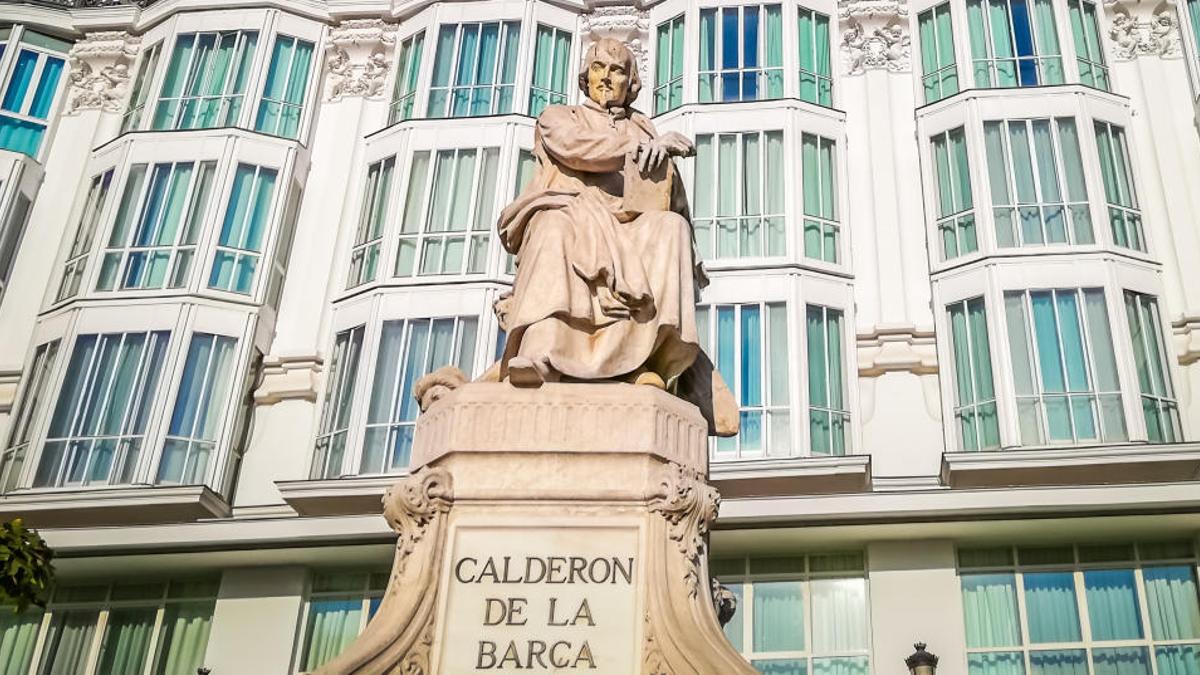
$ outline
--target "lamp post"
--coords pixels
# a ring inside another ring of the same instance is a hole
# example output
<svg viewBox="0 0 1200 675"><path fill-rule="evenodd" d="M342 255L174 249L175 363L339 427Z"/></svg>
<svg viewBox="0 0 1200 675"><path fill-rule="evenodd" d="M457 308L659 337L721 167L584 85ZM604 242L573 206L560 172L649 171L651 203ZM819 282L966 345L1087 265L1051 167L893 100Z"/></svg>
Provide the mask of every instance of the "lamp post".
<svg viewBox="0 0 1200 675"><path fill-rule="evenodd" d="M922 642L918 642L914 644L915 652L904 660L909 670L911 675L935 675L938 662L938 656L926 651L926 644Z"/></svg>

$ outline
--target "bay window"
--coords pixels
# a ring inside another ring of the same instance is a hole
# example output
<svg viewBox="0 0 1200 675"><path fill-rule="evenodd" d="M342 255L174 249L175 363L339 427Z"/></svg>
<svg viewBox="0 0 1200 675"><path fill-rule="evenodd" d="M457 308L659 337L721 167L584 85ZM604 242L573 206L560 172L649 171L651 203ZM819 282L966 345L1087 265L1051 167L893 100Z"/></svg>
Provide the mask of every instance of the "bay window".
<svg viewBox="0 0 1200 675"><path fill-rule="evenodd" d="M1016 391L1016 404L1022 444L1126 441L1127 434L1108 311L1102 288L1009 291L1004 294L1005 316Z"/></svg>
<svg viewBox="0 0 1200 675"><path fill-rule="evenodd" d="M946 2L918 14L918 26L924 102L929 103L945 98L958 92L960 88L954 48L953 30L950 3Z"/></svg>
<svg viewBox="0 0 1200 675"><path fill-rule="evenodd" d="M181 34L176 37L173 51L161 89L153 121L153 129L203 129L237 125L240 117L259 35L258 31L215 31Z"/></svg>
<svg viewBox="0 0 1200 675"><path fill-rule="evenodd" d="M958 549L969 675L1049 675L1090 672L1107 675L1141 675L1194 672L1200 644L1200 603L1197 595L1196 562L1190 541L1127 544L1030 546Z"/></svg>
<svg viewBox="0 0 1200 675"><path fill-rule="evenodd" d="M981 88L1027 86L1063 83L1063 64L1051 0L968 0L966 6L975 86Z"/></svg>
<svg viewBox="0 0 1200 675"><path fill-rule="evenodd" d="M110 169L92 179L85 200L84 207L79 219L65 265L56 296L56 302L75 296L79 291L94 237L106 202L114 171Z"/></svg>
<svg viewBox="0 0 1200 675"><path fill-rule="evenodd" d="M953 304L948 307L951 335L951 346L955 373L956 393L954 416L961 449L967 451L999 447L1000 442L996 398L991 361L991 353L988 335L985 305L982 296Z"/></svg>
<svg viewBox="0 0 1200 675"><path fill-rule="evenodd" d="M316 479L337 477L341 475L343 459L347 447L350 424L351 408L363 345L364 325L337 333L330 361L310 478Z"/></svg>
<svg viewBox="0 0 1200 675"><path fill-rule="evenodd" d="M473 116L509 113L513 111L517 59L519 51L520 23L515 21L449 24L440 26L430 89L427 116L432 118Z"/></svg>
<svg viewBox="0 0 1200 675"><path fill-rule="evenodd" d="M781 303L718 305L697 308L696 319L702 347L712 358L714 365L739 401L740 429L737 437L717 438L714 445L714 459L791 455L792 431L789 398L788 322L786 305Z"/></svg>
<svg viewBox="0 0 1200 675"><path fill-rule="evenodd" d="M39 345L35 350L32 362L28 370L22 395L12 417L11 429L6 447L0 459L0 493L8 492L16 487L30 449L36 421L41 413L49 391L50 377L59 348L59 340L53 340Z"/></svg>
<svg viewBox="0 0 1200 675"><path fill-rule="evenodd" d="M484 272L494 219L499 147L415 151L413 156L400 232L398 253L395 276L476 274Z"/></svg>
<svg viewBox="0 0 1200 675"><path fill-rule="evenodd" d="M360 473L389 473L407 469L413 442L418 406L413 394L413 387L419 378L445 365L454 365L467 374L472 373L478 326L477 317L447 317L449 318L393 320L383 322L367 414Z"/></svg>
<svg viewBox="0 0 1200 675"><path fill-rule="evenodd" d="M375 280L380 258L384 227L386 223L387 209L395 163L395 157L390 157L374 164L369 167L366 187L353 249L351 255L350 272L347 287L353 287Z"/></svg>
<svg viewBox="0 0 1200 675"><path fill-rule="evenodd" d="M830 44L830 21L828 16L802 6L798 8L799 82L799 99L827 107L832 106L832 78Z"/></svg>
<svg viewBox="0 0 1200 675"><path fill-rule="evenodd" d="M19 26L0 28L0 57L8 53L8 60L0 58L0 84L3 88L3 96L0 100L0 149L22 153L37 159L53 112L60 97L65 66L65 58L72 46L69 42Z"/></svg>
<svg viewBox="0 0 1200 675"><path fill-rule="evenodd" d="M850 416L845 394L842 351L843 339L843 317L841 311L817 305L807 305L806 310L806 328L808 367L809 417L809 436L812 455L846 455L846 434Z"/></svg>
<svg viewBox="0 0 1200 675"><path fill-rule="evenodd" d="M276 38L266 79L264 83L254 130L292 139L297 139L303 113L314 47L313 43L289 36L280 34Z"/></svg>
<svg viewBox="0 0 1200 675"><path fill-rule="evenodd" d="M299 653L300 671L311 672L333 659L348 647L365 627L380 605L390 576L387 571L374 572L339 572L314 574L311 583Z"/></svg>
<svg viewBox="0 0 1200 675"><path fill-rule="evenodd" d="M149 415L163 370L169 335L166 331L86 334L77 337L53 414L34 481L34 487L48 487L130 483L145 441Z"/></svg>
<svg viewBox="0 0 1200 675"><path fill-rule="evenodd" d="M277 174L275 169L239 163L234 176L233 186L225 212L212 268L208 282L209 288L249 295L253 291L256 274L262 256L264 240L269 225Z"/></svg>
<svg viewBox="0 0 1200 675"><path fill-rule="evenodd" d="M193 333L174 405L158 471L157 482L161 484L204 484L216 451L223 420L234 389L237 342L236 338L203 333Z"/></svg>
<svg viewBox="0 0 1200 675"><path fill-rule="evenodd" d="M32 664L34 653L40 651L38 673L126 673L191 673L202 665L208 642L219 582L215 579L181 579L168 581L122 581L104 585L62 586L56 588L46 611L26 611L14 620L0 620L0 643L11 646L12 650L0 655L0 664L5 672L24 675ZM44 626L40 625L43 613L50 614Z"/></svg>
<svg viewBox="0 0 1200 675"><path fill-rule="evenodd" d="M1098 16L1095 3L1088 0L1068 0L1068 7L1079 72L1080 83L1105 90L1110 89L1109 71L1105 61L1100 35Z"/></svg>
<svg viewBox="0 0 1200 675"><path fill-rule="evenodd" d="M151 82L156 71L163 44L161 41L154 44L143 51L142 59L134 80L129 106L122 116L121 133L140 128L141 123L150 92Z"/></svg>
<svg viewBox="0 0 1200 675"><path fill-rule="evenodd" d="M804 222L803 227L804 257L832 263L839 262L840 227L837 221L835 167L835 141L804 132L801 147Z"/></svg>
<svg viewBox="0 0 1200 675"><path fill-rule="evenodd" d="M783 37L781 5L749 5L737 7L705 8L700 9L699 102L747 101L782 97L783 93L782 45Z"/></svg>
<svg viewBox="0 0 1200 675"><path fill-rule="evenodd" d="M1141 394L1141 403L1149 440L1153 442L1167 443L1178 442L1182 440L1178 403L1172 387L1169 363L1170 348L1164 339L1162 328L1163 324L1156 299L1151 296L1126 290L1123 295Z"/></svg>
<svg viewBox="0 0 1200 675"><path fill-rule="evenodd" d="M710 566L711 573L736 596L739 610L724 628L725 635L759 672L771 675L865 675L869 674L869 607L864 555L857 552L771 558L713 559Z"/></svg>
<svg viewBox="0 0 1200 675"><path fill-rule="evenodd" d="M186 285L200 236L201 224L209 199L216 163L211 161L146 164L135 164L130 169L114 226L104 252L96 290L178 288Z"/></svg>
<svg viewBox="0 0 1200 675"><path fill-rule="evenodd" d="M983 124L997 241L1000 247L1026 246L1048 244L1094 244L1094 239L1077 129L1073 118L989 121Z"/></svg>
<svg viewBox="0 0 1200 675"><path fill-rule="evenodd" d="M783 131L765 131L721 134L700 134L696 138L694 230L700 254L704 259L786 255L785 181Z"/></svg>
<svg viewBox="0 0 1200 675"><path fill-rule="evenodd" d="M936 135L932 138L933 160L936 178L937 202L937 228L942 244L942 259L947 260L976 251L978 247L973 200L966 140L964 129L960 127Z"/></svg>
<svg viewBox="0 0 1200 675"><path fill-rule="evenodd" d="M656 30L656 61L654 95L654 114L661 114L679 107L683 101L684 41L684 16L680 15L668 21L659 24Z"/></svg>
<svg viewBox="0 0 1200 675"><path fill-rule="evenodd" d="M569 83L570 57L572 38L569 31L538 24L535 39L534 64L530 86L529 115L536 117L549 105L566 104Z"/></svg>
<svg viewBox="0 0 1200 675"><path fill-rule="evenodd" d="M1104 121L1095 121L1094 126L1099 155L1101 172L1108 206L1108 212L1113 240L1115 245L1145 252L1147 248L1130 165L1130 155L1124 131L1121 127Z"/></svg>
<svg viewBox="0 0 1200 675"><path fill-rule="evenodd" d="M425 32L421 31L401 42L398 64L389 115L389 125L412 118L416 100L417 84L422 60Z"/></svg>

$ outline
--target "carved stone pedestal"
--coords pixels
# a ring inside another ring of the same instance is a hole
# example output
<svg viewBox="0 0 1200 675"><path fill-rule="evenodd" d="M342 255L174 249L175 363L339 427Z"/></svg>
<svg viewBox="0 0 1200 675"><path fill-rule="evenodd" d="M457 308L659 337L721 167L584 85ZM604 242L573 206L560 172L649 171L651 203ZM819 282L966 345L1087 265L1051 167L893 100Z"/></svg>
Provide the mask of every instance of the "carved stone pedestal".
<svg viewBox="0 0 1200 675"><path fill-rule="evenodd" d="M382 606L359 639L319 673L382 673L435 674L593 671L607 675L736 674L755 672L725 640L715 616L705 560L706 532L717 512L718 494L707 483L707 425L692 405L651 387L620 384L548 384L538 389L517 389L505 384L472 382L435 403L417 422L412 475L396 483L384 498L384 515L398 534L395 564Z"/></svg>

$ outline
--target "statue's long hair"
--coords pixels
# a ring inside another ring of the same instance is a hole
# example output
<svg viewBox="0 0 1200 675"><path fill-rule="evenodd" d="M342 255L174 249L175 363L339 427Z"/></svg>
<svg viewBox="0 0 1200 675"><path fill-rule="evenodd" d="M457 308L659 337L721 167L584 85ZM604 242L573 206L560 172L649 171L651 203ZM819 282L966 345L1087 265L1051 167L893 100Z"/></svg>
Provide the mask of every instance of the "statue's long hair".
<svg viewBox="0 0 1200 675"><path fill-rule="evenodd" d="M598 40L591 45L583 59L578 75L578 84L585 97L588 93L588 72L590 65L597 57L599 50L603 49L608 52L622 54L629 80L627 95L621 106L629 107L637 98L641 90L641 84L636 56L624 43L612 38L605 37Z"/></svg>

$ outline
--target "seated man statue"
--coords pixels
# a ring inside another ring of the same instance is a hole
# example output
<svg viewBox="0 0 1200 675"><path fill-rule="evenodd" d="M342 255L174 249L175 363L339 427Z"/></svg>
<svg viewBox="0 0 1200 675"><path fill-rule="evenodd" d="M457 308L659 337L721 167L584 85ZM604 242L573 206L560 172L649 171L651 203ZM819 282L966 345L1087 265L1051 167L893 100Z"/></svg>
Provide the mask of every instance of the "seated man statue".
<svg viewBox="0 0 1200 675"><path fill-rule="evenodd" d="M547 107L537 120L533 153L539 167L522 194L502 211L498 224L500 241L517 259L515 288L497 307L508 336L498 375L516 386L535 387L545 382L616 380L671 389L702 406L711 422L714 396L727 418L718 433L725 435L736 429L736 403L700 352L695 321L695 305L700 284L706 282L694 251L686 197L670 158L694 155L694 143L675 131L659 135L648 117L629 106L641 89L635 57L622 42L605 38L594 43L585 56L577 82L588 98L579 106L555 105Z"/></svg>

